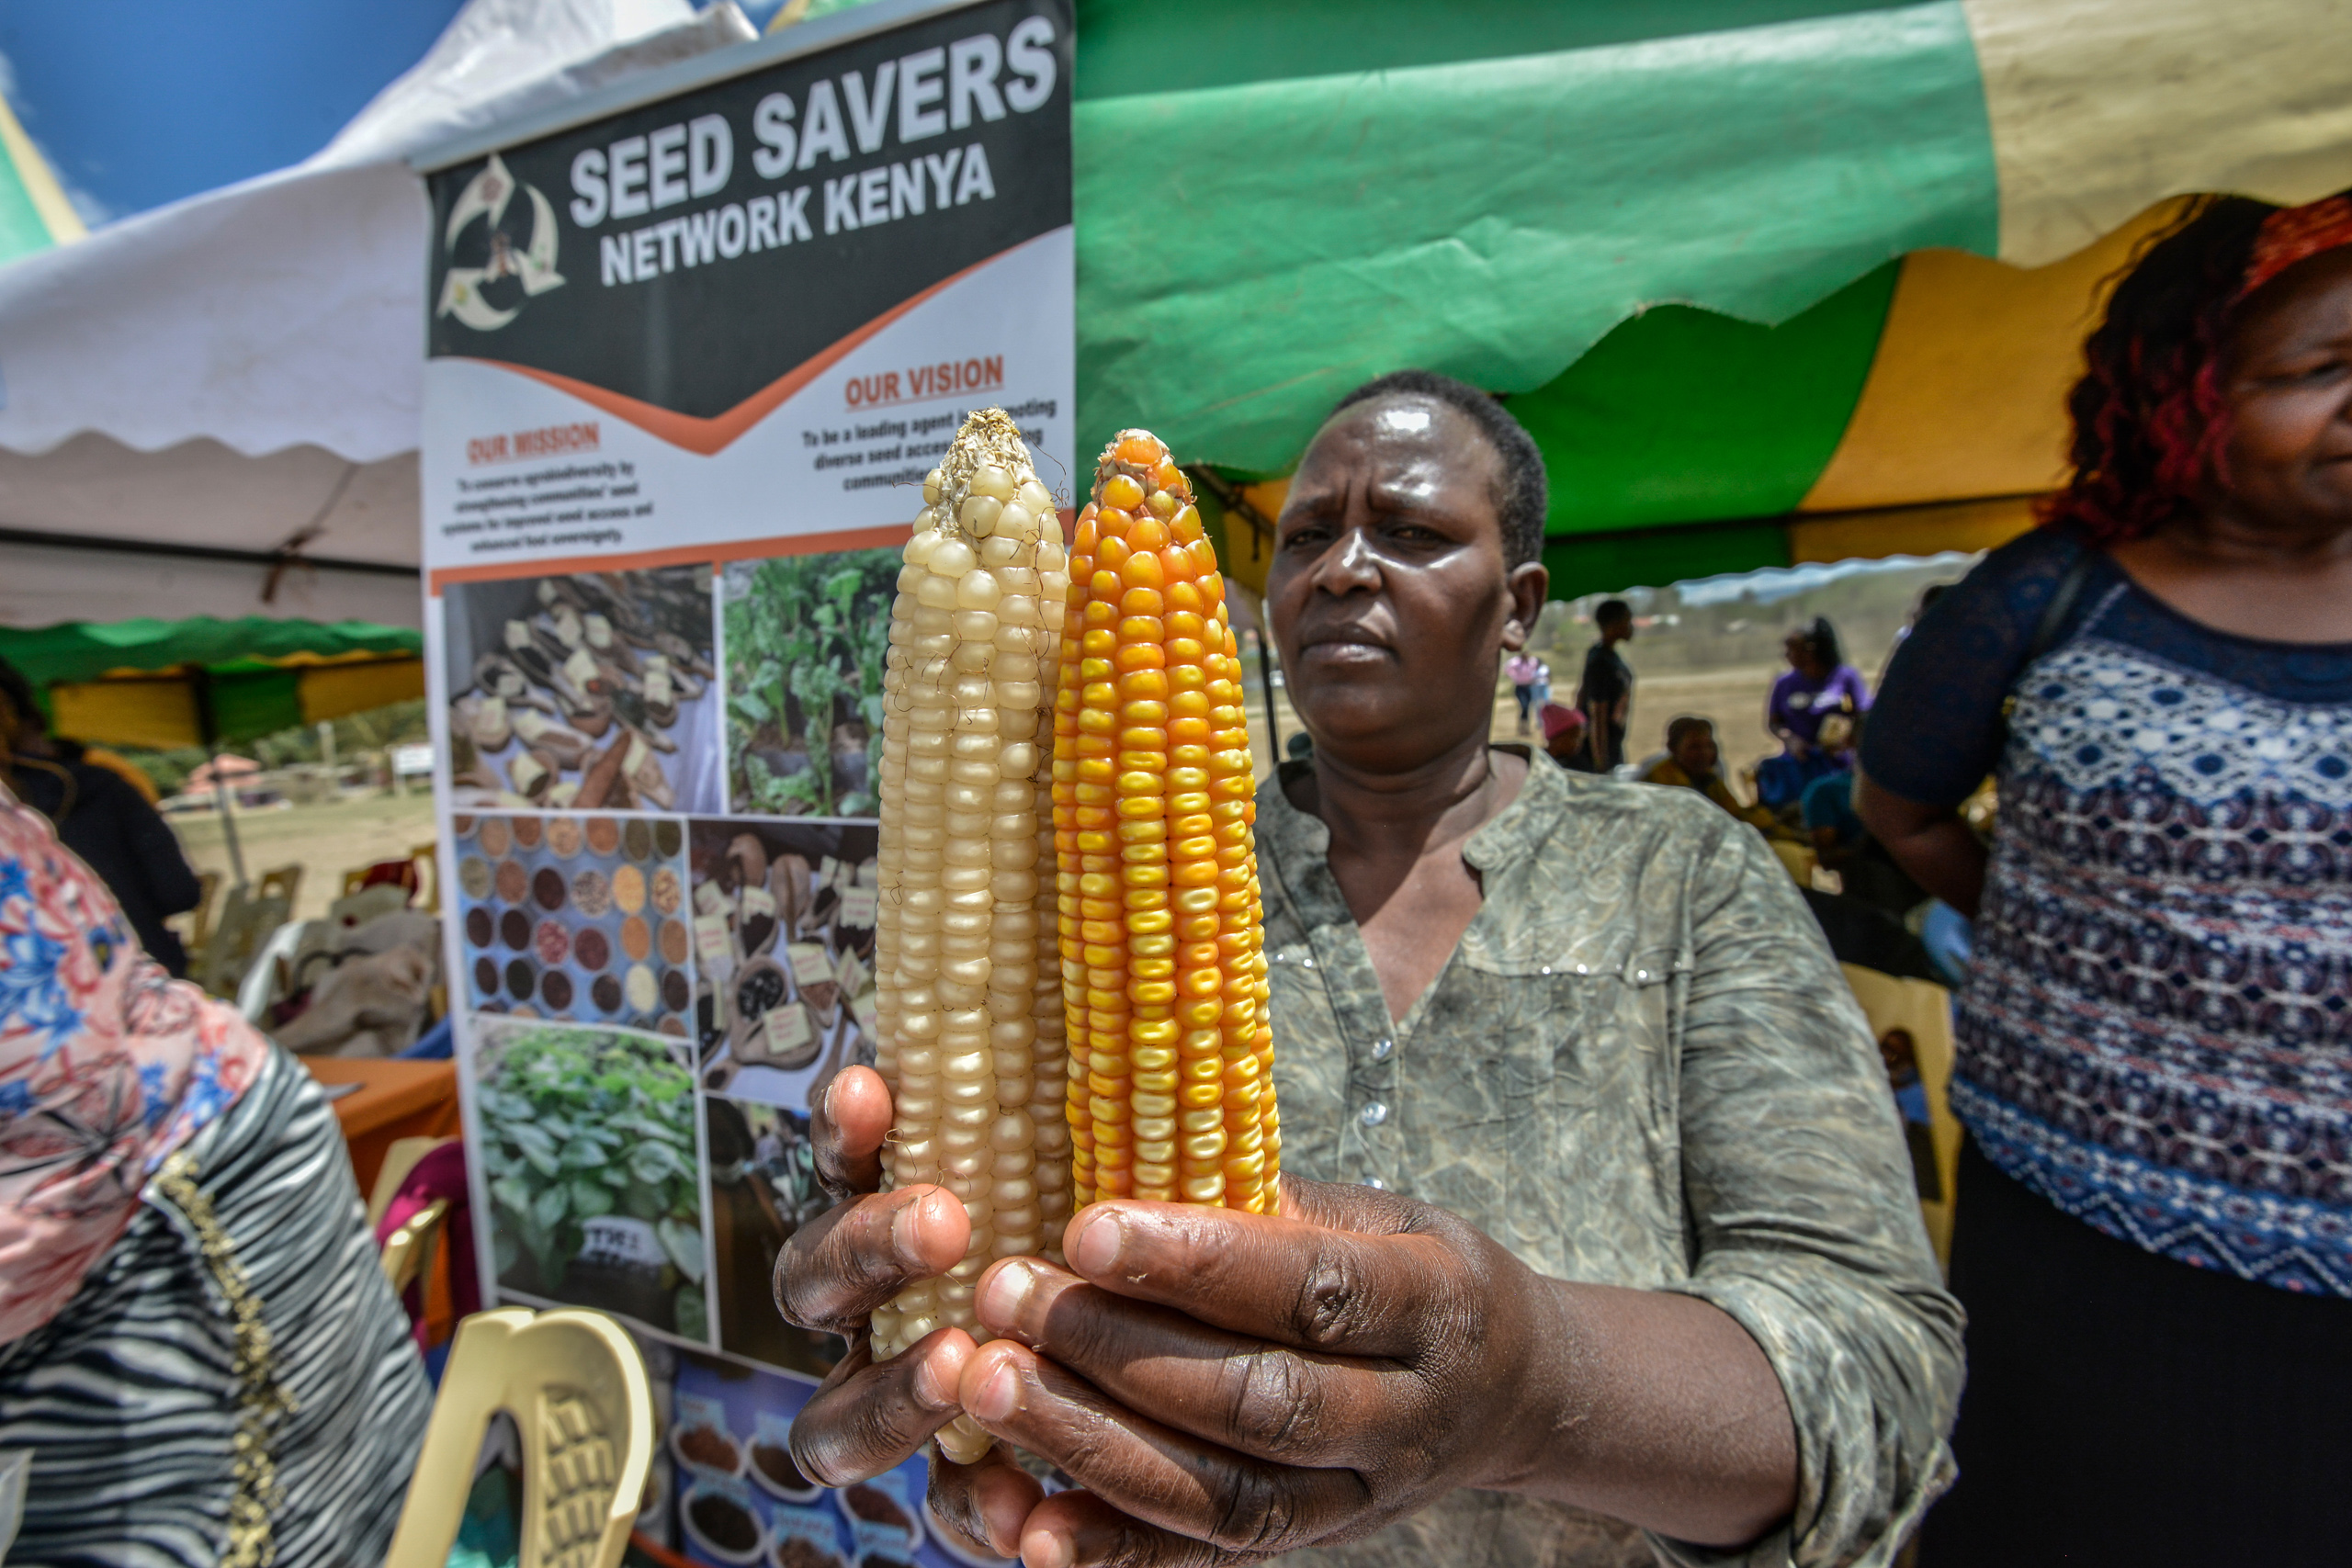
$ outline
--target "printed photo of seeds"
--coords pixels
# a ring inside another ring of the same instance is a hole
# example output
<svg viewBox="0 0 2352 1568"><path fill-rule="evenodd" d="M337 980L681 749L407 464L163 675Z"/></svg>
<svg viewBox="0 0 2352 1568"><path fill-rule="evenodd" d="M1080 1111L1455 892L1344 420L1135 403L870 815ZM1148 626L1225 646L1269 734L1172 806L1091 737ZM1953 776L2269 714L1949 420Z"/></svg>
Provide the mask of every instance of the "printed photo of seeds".
<svg viewBox="0 0 2352 1568"><path fill-rule="evenodd" d="M874 1060L874 933L877 898L876 828L859 824L698 819L690 824L688 852L696 982L693 1004L700 1081L705 1090L755 1103L803 1111L842 1067Z"/></svg>
<svg viewBox="0 0 2352 1568"><path fill-rule="evenodd" d="M565 816L459 815L455 818L464 979L471 1010L520 1017L623 1025L685 1038L694 1000L683 822L673 820Z"/></svg>
<svg viewBox="0 0 2352 1568"><path fill-rule="evenodd" d="M716 684L711 567L701 565L621 572L525 578L450 585L443 594L454 797L458 809L502 807L594 810L707 811L723 809L719 703Z"/></svg>
<svg viewBox="0 0 2352 1568"><path fill-rule="evenodd" d="M878 811L876 768L881 740L881 684L900 552L883 548L729 563L720 581L727 691L726 745L729 808L734 812L800 817L873 817Z"/></svg>

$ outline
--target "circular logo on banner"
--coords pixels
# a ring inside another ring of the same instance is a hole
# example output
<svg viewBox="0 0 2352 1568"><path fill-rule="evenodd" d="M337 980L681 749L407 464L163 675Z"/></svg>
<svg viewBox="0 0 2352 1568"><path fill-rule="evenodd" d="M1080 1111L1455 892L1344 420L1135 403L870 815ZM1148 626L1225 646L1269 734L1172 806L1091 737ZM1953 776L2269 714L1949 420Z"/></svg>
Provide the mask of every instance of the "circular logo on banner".
<svg viewBox="0 0 2352 1568"><path fill-rule="evenodd" d="M565 280L556 270L559 239L556 214L539 189L514 180L498 155L492 154L486 165L459 193L446 224L445 245L449 260L436 312L481 332L495 331L514 319L526 299L561 286ZM518 188L528 199L525 206L512 202ZM478 240L469 232L479 222L486 234ZM468 256L470 265L457 265L461 254Z"/></svg>

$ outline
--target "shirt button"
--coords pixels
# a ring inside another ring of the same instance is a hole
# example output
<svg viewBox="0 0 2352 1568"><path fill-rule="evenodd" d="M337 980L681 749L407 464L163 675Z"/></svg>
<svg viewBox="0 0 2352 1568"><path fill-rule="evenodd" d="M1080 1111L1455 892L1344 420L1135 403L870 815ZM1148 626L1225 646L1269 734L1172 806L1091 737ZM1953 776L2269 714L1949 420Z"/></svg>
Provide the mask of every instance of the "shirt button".
<svg viewBox="0 0 2352 1568"><path fill-rule="evenodd" d="M1393 1039L1382 1038L1374 1042L1371 1048L1371 1055L1375 1062L1385 1062L1392 1055L1395 1048Z"/></svg>
<svg viewBox="0 0 2352 1568"><path fill-rule="evenodd" d="M1377 1127L1386 1121L1388 1109L1384 1103L1376 1100L1366 1103L1359 1112L1360 1120L1365 1127Z"/></svg>
<svg viewBox="0 0 2352 1568"><path fill-rule="evenodd" d="M1385 1190L1388 1185L1382 1179L1376 1177L1365 1179L1362 1185L1366 1188L1374 1190Z"/></svg>

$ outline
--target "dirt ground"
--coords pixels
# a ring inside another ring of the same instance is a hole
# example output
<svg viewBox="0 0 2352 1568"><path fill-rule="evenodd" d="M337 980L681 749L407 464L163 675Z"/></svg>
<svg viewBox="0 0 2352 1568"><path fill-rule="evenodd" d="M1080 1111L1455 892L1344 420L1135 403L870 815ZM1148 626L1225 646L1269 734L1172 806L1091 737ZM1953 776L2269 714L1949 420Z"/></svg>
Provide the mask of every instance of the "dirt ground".
<svg viewBox="0 0 2352 1568"><path fill-rule="evenodd" d="M236 827L248 874L256 880L266 870L295 863L305 868L294 913L297 919L322 917L330 902L340 895L343 872L382 860L401 857L435 838L431 795L419 788L406 796L383 795L327 804L236 813ZM198 871L218 871L227 880L233 879L220 818L208 813L169 818L193 866Z"/></svg>

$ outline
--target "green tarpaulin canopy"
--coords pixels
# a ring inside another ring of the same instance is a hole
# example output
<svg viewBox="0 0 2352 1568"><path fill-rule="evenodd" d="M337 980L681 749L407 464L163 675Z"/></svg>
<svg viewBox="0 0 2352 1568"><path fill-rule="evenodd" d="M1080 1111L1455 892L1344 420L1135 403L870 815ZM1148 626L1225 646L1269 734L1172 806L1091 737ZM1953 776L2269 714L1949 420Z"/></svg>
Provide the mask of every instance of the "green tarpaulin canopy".
<svg viewBox="0 0 2352 1568"><path fill-rule="evenodd" d="M2060 475L2063 389L2099 281L2123 250L2074 262L2178 194L2225 190L2303 201L2352 183L2352 56L2325 45L2341 28L2331 0L1945 0L1877 6L1838 0L1078 0L1075 136L1080 439L1093 444L1132 423L1240 479L1283 474L1336 397L1373 374L1419 364L1509 395L1547 455L1555 592L1576 592L1812 558L1987 544L2028 522L2028 502ZM855 0L812 0L807 17L847 8Z"/></svg>
<svg viewBox="0 0 2352 1568"><path fill-rule="evenodd" d="M160 748L231 743L424 694L421 634L412 630L358 622L327 624L255 617L230 620L201 617L174 622L143 619L105 624L77 622L30 630L0 628L0 654L47 694L56 732L86 742Z"/></svg>

